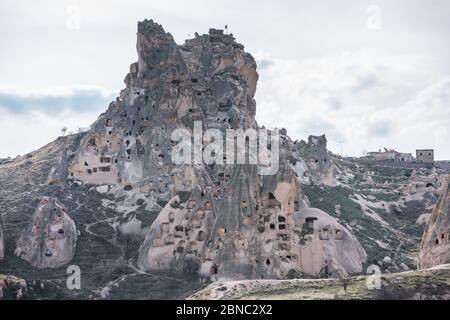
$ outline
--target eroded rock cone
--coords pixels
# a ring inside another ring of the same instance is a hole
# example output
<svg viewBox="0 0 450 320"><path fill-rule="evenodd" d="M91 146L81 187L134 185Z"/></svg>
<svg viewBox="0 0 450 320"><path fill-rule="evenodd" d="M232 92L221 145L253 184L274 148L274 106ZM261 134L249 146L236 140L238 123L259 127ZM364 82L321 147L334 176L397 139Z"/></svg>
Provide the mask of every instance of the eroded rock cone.
<svg viewBox="0 0 450 320"><path fill-rule="evenodd" d="M443 264L450 263L450 179L444 191L433 210L422 238L421 248L419 256L419 268L423 269L432 267Z"/></svg>
<svg viewBox="0 0 450 320"><path fill-rule="evenodd" d="M70 218L67 208L56 199L49 197L43 197L40 202L34 213L30 224L21 235L17 243L15 254L37 268L56 268L66 264L71 261L75 253L77 237L77 231L74 221Z"/></svg>
<svg viewBox="0 0 450 320"><path fill-rule="evenodd" d="M69 171L70 178L92 183L107 183L122 187L127 192L145 193L149 200L160 205L160 212L140 248L138 264L142 269L171 270L182 272L198 272L203 275L231 279L282 278L292 271L320 274L330 260L351 272L361 272L366 253L350 233L324 213L319 215L336 235L319 241L329 241L331 245L316 245L304 247L320 235L316 229L301 242L302 233L308 214L302 214L303 198L299 181L291 166L296 160L301 161L299 147L281 130L278 169L273 175L262 175L258 164L228 164L230 160L223 156L224 163L175 165L171 156L176 142L171 139L175 129L185 129L189 134L194 131L196 121L202 121L200 129L217 129L225 135L226 129L260 129L255 119L256 103L254 99L258 77L255 60L233 36L211 28L208 35L197 35L180 46L176 44L172 36L151 20L139 22L137 39L138 61L130 66L130 72L125 79L126 87L108 109L94 124L83 140ZM318 153L325 169L329 160L324 141ZM276 148L271 144L271 155L275 154ZM306 262L314 256L314 263ZM343 254L349 248L350 254Z"/></svg>

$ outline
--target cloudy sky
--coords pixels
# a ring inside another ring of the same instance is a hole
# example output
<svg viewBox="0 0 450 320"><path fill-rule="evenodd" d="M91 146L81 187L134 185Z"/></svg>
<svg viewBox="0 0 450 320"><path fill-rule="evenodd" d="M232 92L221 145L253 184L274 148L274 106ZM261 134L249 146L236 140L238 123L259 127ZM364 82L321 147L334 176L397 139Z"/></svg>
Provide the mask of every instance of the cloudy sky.
<svg viewBox="0 0 450 320"><path fill-rule="evenodd" d="M90 125L124 86L123 81L130 64L136 60L136 22L149 17L160 23L181 43L194 32L205 33L211 27L222 28L224 24L257 60L260 77L257 94L257 121L267 127L285 127L294 139L303 139L310 134L327 134L331 151L357 156L365 152L385 147L413 153L416 148L435 148L437 159L450 159L450 15L450 2L445 0L394 0L382 1L346 0L338 1L260 0L188 1L156 0L101 1L63 0L20 1L2 0L0 4L0 37L2 45L0 52L0 157L13 156L33 150L55 139L64 125L73 131Z"/></svg>

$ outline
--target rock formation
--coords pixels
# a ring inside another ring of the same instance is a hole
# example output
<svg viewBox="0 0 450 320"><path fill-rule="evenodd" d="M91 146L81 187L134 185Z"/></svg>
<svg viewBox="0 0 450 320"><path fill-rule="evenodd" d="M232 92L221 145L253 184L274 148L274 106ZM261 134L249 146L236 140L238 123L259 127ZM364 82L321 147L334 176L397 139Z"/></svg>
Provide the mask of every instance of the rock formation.
<svg viewBox="0 0 450 320"><path fill-rule="evenodd" d="M1 215L0 217L0 259L1 261L4 257L5 242L4 241L3 229Z"/></svg>
<svg viewBox="0 0 450 320"><path fill-rule="evenodd" d="M140 192L158 203L160 212L139 250L138 266L145 270L173 270L181 272L197 272L207 277L237 279L262 278L281 278L292 272L320 274L327 264L334 264L350 273L361 271L366 254L355 238L344 228L323 212L306 210L298 177L291 167L292 162L303 161L295 146L283 129L280 135L279 170L272 175L262 175L259 164L234 164L235 160L215 153L215 163L175 165L171 155L176 143L171 134L177 129L183 129L186 134L195 133L196 122L201 121L200 130L217 129L225 135L226 129L260 129L255 119L256 103L254 99L258 77L255 60L231 34L225 34L222 30L210 29L209 34L198 35L178 46L172 36L151 20L138 23L137 47L138 61L132 64L125 79L126 87L85 136L69 169L70 178L96 184L114 184L129 193ZM306 152L320 156L320 168L329 168L326 162L330 160L326 147L326 138L310 138ZM310 224L305 221L312 217L317 221L309 238ZM278 154L275 144L271 143L268 158ZM276 136L276 130L272 130L271 137Z"/></svg>
<svg viewBox="0 0 450 320"><path fill-rule="evenodd" d="M450 263L450 180L449 178L447 185L433 210L422 238L422 242L419 257L419 268L428 268L439 265Z"/></svg>
<svg viewBox="0 0 450 320"><path fill-rule="evenodd" d="M49 173L47 180L47 184L51 185L55 185L62 186L64 185L67 178L68 172L68 165L67 152L64 150L58 157L54 165Z"/></svg>
<svg viewBox="0 0 450 320"><path fill-rule="evenodd" d="M294 158L290 159L292 164L293 170L295 170L301 182L307 184L311 184L311 183L319 185L321 184L331 186L336 184L336 169L333 164L331 154L327 149L327 140L324 134L321 136L308 136L308 142L303 140L294 142L293 152L294 154Z"/></svg>
<svg viewBox="0 0 450 320"><path fill-rule="evenodd" d="M70 218L67 208L56 199L49 197L43 197L35 211L30 224L21 235L17 243L15 254L37 268L55 268L66 264L71 261L75 253L77 237L77 231L74 221Z"/></svg>

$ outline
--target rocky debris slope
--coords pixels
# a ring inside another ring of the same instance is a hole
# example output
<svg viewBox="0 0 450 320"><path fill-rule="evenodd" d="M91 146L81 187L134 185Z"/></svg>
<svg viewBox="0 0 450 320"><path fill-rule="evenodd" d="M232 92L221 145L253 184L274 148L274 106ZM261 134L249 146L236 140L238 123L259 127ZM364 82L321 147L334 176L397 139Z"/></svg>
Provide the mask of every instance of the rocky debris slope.
<svg viewBox="0 0 450 320"><path fill-rule="evenodd" d="M450 265L443 265L436 268L424 270L380 275L379 281L370 276L361 276L342 279L305 279L283 280L255 280L213 283L204 289L190 296L190 300L323 300L426 300L448 300L450 296ZM379 288L373 286L379 282Z"/></svg>
<svg viewBox="0 0 450 320"><path fill-rule="evenodd" d="M419 268L428 268L442 264L450 263L450 179L449 179L446 187L438 202L434 208L422 238L422 241L419 258Z"/></svg>
<svg viewBox="0 0 450 320"><path fill-rule="evenodd" d="M77 231L74 221L70 218L67 208L55 198L43 197L38 206L32 218L32 222L23 232L17 243L15 254L37 268L55 268L66 264L71 261L75 253L77 238Z"/></svg>
<svg viewBox="0 0 450 320"><path fill-rule="evenodd" d="M139 23L137 41L138 61L130 66L130 72L125 79L126 87L85 136L74 160L69 167L70 178L97 184L112 184L128 192L127 199L138 193L146 196L142 200L153 211L159 212L139 250L138 266L144 270L191 272L214 278L281 278L292 272L319 274L330 260L348 272L361 272L365 256L357 241L343 226L334 224L331 232L340 233L335 237L319 239L334 244L321 246L314 244L308 247L309 237L300 242L303 226L308 216L301 216L299 209L303 197L300 185L287 160L301 157L296 152L302 148L320 158L321 168L329 158L322 138L313 138L308 145L296 148L285 132L281 132L279 171L270 176L261 174L261 166L254 164L234 164L235 160L217 153L213 164L175 165L170 152L177 142L171 134L177 129L183 129L188 133L195 133L195 121L201 121L200 130L215 129L224 135L227 129L259 129L255 119L256 103L254 99L258 77L255 60L231 34L224 34L222 30L210 29L209 34L198 35L178 46L171 35L153 21L146 20ZM313 268L304 267L315 252L311 247L320 251ZM349 256L339 255L350 247ZM324 212L318 219L328 219ZM270 152L277 152L274 144ZM127 219L127 226L134 220Z"/></svg>
<svg viewBox="0 0 450 320"><path fill-rule="evenodd" d="M44 296L45 286L43 282L39 281L31 281L27 282L26 280L13 276L9 275L4 275L0 274L0 300L12 300L31 299Z"/></svg>

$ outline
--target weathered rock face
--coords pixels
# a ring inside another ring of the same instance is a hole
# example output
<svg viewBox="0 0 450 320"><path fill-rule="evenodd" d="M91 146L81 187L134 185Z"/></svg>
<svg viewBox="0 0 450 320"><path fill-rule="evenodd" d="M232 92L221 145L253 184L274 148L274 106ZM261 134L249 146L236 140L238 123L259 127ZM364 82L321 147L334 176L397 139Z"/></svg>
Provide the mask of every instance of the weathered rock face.
<svg viewBox="0 0 450 320"><path fill-rule="evenodd" d="M321 136L308 136L308 142L303 140L294 142L293 150L295 160L292 165L302 183L311 184L309 183L327 185L331 186L336 184L336 171L332 161L331 153L327 149L327 140L324 134Z"/></svg>
<svg viewBox="0 0 450 320"><path fill-rule="evenodd" d="M300 235L300 243L303 244L301 251L301 269L304 273L316 275L337 276L344 274L360 273L367 257L366 253L362 247L353 235L333 218L321 210L305 206L299 210L297 218L302 227Z"/></svg>
<svg viewBox="0 0 450 320"><path fill-rule="evenodd" d="M254 94L258 77L255 60L243 50L243 46L235 42L232 35L225 35L220 31L212 29L209 35L198 36L181 46L177 45L170 34L165 32L161 26L150 20L138 23L138 36L137 45L139 60L130 66L130 71L125 80L127 87L121 92L120 96L98 120L83 141L77 157L70 167L70 175L74 178L94 183L120 183L125 186L155 189L161 194L165 193L170 180L170 172L173 168L170 153L174 143L171 139L172 132L178 128L193 129L194 120L203 120L203 129L212 128L222 129L256 127Z"/></svg>
<svg viewBox="0 0 450 320"><path fill-rule="evenodd" d="M75 253L77 237L77 232L75 224L68 214L67 208L56 199L48 197L43 197L35 211L30 224L24 231L20 237L17 243L15 254L37 268L55 268L66 264L71 261Z"/></svg>
<svg viewBox="0 0 450 320"><path fill-rule="evenodd" d="M64 186L65 183L67 178L68 172L68 163L67 152L64 150L58 157L54 165L49 173L47 180L47 184L52 185Z"/></svg>
<svg viewBox="0 0 450 320"><path fill-rule="evenodd" d="M5 242L4 241L3 228L1 216L0 217L0 259L1 261L4 257Z"/></svg>
<svg viewBox="0 0 450 320"><path fill-rule="evenodd" d="M255 119L256 104L254 97L258 78L255 61L233 37L213 28L207 35L197 36L181 45L177 45L170 34L165 32L161 26L148 20L138 24L138 62L131 65L130 72L125 79L126 86L120 96L96 122L85 137L69 170L71 178L93 183L108 183L123 187L127 193L144 193L158 203L160 212L139 250L138 267L147 270L174 270L182 272L195 272L215 278L243 279L256 278L281 278L293 271L317 274L330 261L351 272L360 272L364 254L356 239L324 213L317 219L325 218L324 224L342 231L336 240L307 238L302 244L301 235L305 224L301 209L303 198L299 181L288 160L300 159L292 142L282 130L280 138L279 169L274 175L261 175L258 164L229 164L225 156L214 164L175 165L170 156L175 143L171 137L174 129L183 129L192 134L195 121L202 121L202 130L217 129L225 135L226 129L259 129ZM320 256L310 265L307 261L314 252L309 246L311 241L317 241L312 246L320 251ZM318 245L322 241L330 241L330 244ZM271 154L277 149L271 144ZM348 255L343 252L347 249L351 250ZM328 156L320 154L322 160Z"/></svg>
<svg viewBox="0 0 450 320"><path fill-rule="evenodd" d="M450 261L450 178L447 183L447 186L433 210L422 238L421 248L419 258L419 268L428 268L439 265L449 263Z"/></svg>

